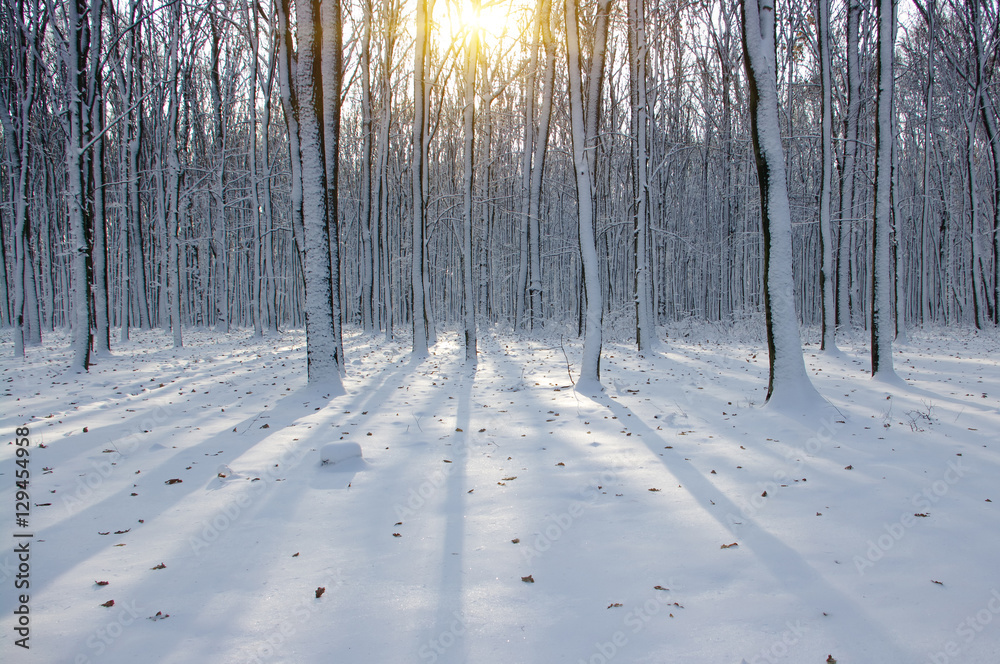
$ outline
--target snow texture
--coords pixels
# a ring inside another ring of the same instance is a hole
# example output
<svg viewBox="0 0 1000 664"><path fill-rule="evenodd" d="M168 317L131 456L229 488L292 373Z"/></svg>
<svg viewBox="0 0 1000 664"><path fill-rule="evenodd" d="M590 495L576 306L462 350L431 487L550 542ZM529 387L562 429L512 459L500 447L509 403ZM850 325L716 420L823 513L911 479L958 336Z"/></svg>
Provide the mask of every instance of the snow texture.
<svg viewBox="0 0 1000 664"><path fill-rule="evenodd" d="M3 662L364 664L429 662L486 664L576 662L827 662L994 662L1000 647L1000 489L1000 363L997 333L916 330L894 350L897 369L910 386L899 389L869 380L867 338L842 334L839 359L806 345L806 366L818 389L838 409L803 422L762 407L768 379L764 343L737 341L706 325L682 339L671 330L662 352L641 357L630 342L607 341L602 366L608 391L590 400L572 389L558 335L524 340L483 331L478 372L465 371L461 335L444 333L426 360L412 361L408 338L386 341L346 328L345 349L357 361L339 398L307 385L302 331L254 339L252 329L224 335L186 329L185 348L172 349L168 332L139 330L83 376L67 369L73 354L68 333L55 331L25 359L1 356L2 431L30 428L31 651L14 647L16 553L0 550L0 658ZM16 446L1 445L0 500L10 517L15 501ZM359 443L366 457L325 468L318 460L328 444ZM583 353L580 340L564 341L574 373ZM10 346L14 332L3 329L0 343ZM223 463L234 475L216 477Z"/></svg>

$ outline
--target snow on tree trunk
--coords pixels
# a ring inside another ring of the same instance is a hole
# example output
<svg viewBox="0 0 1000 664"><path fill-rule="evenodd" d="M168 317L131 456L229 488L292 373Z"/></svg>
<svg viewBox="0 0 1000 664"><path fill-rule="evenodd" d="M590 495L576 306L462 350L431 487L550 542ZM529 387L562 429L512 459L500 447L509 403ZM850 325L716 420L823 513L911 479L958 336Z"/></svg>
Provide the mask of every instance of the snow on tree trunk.
<svg viewBox="0 0 1000 664"><path fill-rule="evenodd" d="M302 209L304 232L305 311L307 346L307 371L309 384L322 384L334 396L344 393L337 356L337 347L331 302L332 293L329 231L327 215L327 189L322 120L323 116L323 84L321 54L322 35L318 0L299 0L296 5L298 53L296 89L300 138L302 185Z"/></svg>
<svg viewBox="0 0 1000 664"><path fill-rule="evenodd" d="M873 377L893 382L898 381L893 368L892 344L895 333L893 318L893 285L891 273L892 194L891 189L893 136L892 132L895 8L893 0L878 0L878 50L876 126L876 145L871 292L871 365Z"/></svg>
<svg viewBox="0 0 1000 664"><path fill-rule="evenodd" d="M633 177L635 206L634 215L634 255L635 267L634 290L636 313L636 339L638 350L643 352L655 349L658 344L652 305L652 260L648 197L648 148L647 59L647 48L645 22L645 0L628 0L629 24L630 86L632 111L633 149L632 157L634 173Z"/></svg>
<svg viewBox="0 0 1000 664"><path fill-rule="evenodd" d="M83 102L88 42L85 36L87 32L87 6L83 0L70 0L66 4L67 27L65 52L67 109L66 156L68 198L67 203L72 251L72 330L73 368L84 373L89 369L92 343L90 305L90 245L87 235L88 223L83 178L85 165L83 136L85 106Z"/></svg>
<svg viewBox="0 0 1000 664"><path fill-rule="evenodd" d="M861 9L860 0L848 0L847 33L847 49L846 53L848 85L848 103L843 162L843 178L841 184L841 196L838 249L837 284L837 325L850 328L851 324L850 297L850 254L852 230L855 219L854 212L854 194L859 116L861 104L860 92L861 80L859 50L859 26Z"/></svg>
<svg viewBox="0 0 1000 664"><path fill-rule="evenodd" d="M414 49L413 101L414 105L411 170L412 184L412 222L411 269L412 325L413 332L412 352L415 357L425 357L428 350L427 305L425 301L424 278L425 263L424 254L424 171L426 164L426 144L424 134L426 108L425 79L425 62L430 18L427 0L416 0L416 35Z"/></svg>
<svg viewBox="0 0 1000 664"><path fill-rule="evenodd" d="M576 0L565 0L566 39L568 64L572 139L578 208L579 238L586 298L584 345L580 374L576 384L577 390L589 394L601 391L600 380L600 359L602 343L603 296L598 273L599 264L595 241L594 222L594 199L587 130L589 121L597 122L584 117L584 107L579 34ZM596 88L599 97L600 84L591 77L591 93ZM595 112L599 103L592 95L589 110ZM595 38L594 61L600 54L597 47L599 34ZM609 0L600 4L605 7L611 4Z"/></svg>
<svg viewBox="0 0 1000 664"><path fill-rule="evenodd" d="M340 248L339 190L339 178L341 115L341 100L343 65L342 11L341 0L323 0L321 9L322 29L317 32L321 34L322 86L322 114L326 177L326 212L329 242L331 297L331 318L333 325L334 349L334 360L342 376L346 370L343 357Z"/></svg>
<svg viewBox="0 0 1000 664"><path fill-rule="evenodd" d="M749 86L749 100L752 138L759 183L764 244L764 301L769 362L768 402L791 411L805 411L821 401L807 375L802 354L797 315L794 306L791 222L783 151L779 126L776 80L774 28L775 21L773 0L743 0L743 38L746 70Z"/></svg>
<svg viewBox="0 0 1000 664"><path fill-rule="evenodd" d="M821 254L820 277L821 303L821 349L833 353L838 352L836 338L833 261L833 239L831 231L831 206L833 163L833 147L832 136L833 132L830 36L830 0L817 0L818 15L817 19L821 74L822 102L822 119L821 123L822 145L822 168L819 219Z"/></svg>
<svg viewBox="0 0 1000 664"><path fill-rule="evenodd" d="M474 29L468 38L465 57L463 131L464 137L463 162L464 167L463 180L463 239L462 261L464 290L463 295L464 336L466 361L470 366L475 366L477 359L477 342L475 292L473 281L473 211L475 103L476 85L476 73L479 57L479 33ZM474 15L479 13L479 0L472 0L471 8Z"/></svg>

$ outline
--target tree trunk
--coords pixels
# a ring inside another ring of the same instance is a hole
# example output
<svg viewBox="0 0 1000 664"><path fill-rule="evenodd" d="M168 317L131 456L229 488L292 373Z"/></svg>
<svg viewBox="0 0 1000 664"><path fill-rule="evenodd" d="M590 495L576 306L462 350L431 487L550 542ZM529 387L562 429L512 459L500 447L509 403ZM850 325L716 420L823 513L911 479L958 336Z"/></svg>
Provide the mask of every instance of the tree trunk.
<svg viewBox="0 0 1000 664"><path fill-rule="evenodd" d="M413 337L412 342L412 352L415 357L426 356L428 349L428 316L424 288L424 272L426 263L424 253L425 202L423 181L426 164L426 146L424 132L426 117L425 71L426 49L431 18L427 0L416 0L416 36L414 48L414 91L413 98L414 108L411 169L412 183L412 260L411 283Z"/></svg>
<svg viewBox="0 0 1000 664"><path fill-rule="evenodd" d="M851 327L850 294L850 257L851 237L855 220L854 205L854 195L859 116L861 103L860 92L861 81L859 47L859 26L861 10L860 0L849 0L847 23L847 54L848 104L841 187L839 234L837 264L837 304L836 321L838 326Z"/></svg>
<svg viewBox="0 0 1000 664"><path fill-rule="evenodd" d="M830 39L830 0L818 0L818 35L821 71L822 103L822 173L820 197L819 226L821 262L820 269L821 327L821 350L837 352L836 337L833 262L833 240L831 232L831 204L833 165L832 118L832 93Z"/></svg>
<svg viewBox="0 0 1000 664"><path fill-rule="evenodd" d="M794 303L791 221L783 151L779 126L774 33L775 18L773 0L742 0L744 58L749 87L749 101L753 146L758 175L764 245L764 302L769 363L769 380L766 400L801 411L819 399L806 373Z"/></svg>
<svg viewBox="0 0 1000 664"><path fill-rule="evenodd" d="M894 0L878 0L878 92L876 112L876 150L871 282L871 361L873 378L898 381L893 369L892 346L894 331L892 316L893 285L891 278L891 263L892 196L891 187L892 157L892 117L894 84L893 75L895 20Z"/></svg>
<svg viewBox="0 0 1000 664"><path fill-rule="evenodd" d="M479 57L479 37L478 30L474 29L468 38L465 55L463 133L464 142L463 157L463 232L462 236L463 300L464 337L466 362L474 367L477 361L477 340L475 294L473 279L473 224L474 150L476 75ZM479 12L479 0L472 0L472 12L476 17Z"/></svg>
<svg viewBox="0 0 1000 664"><path fill-rule="evenodd" d="M583 277L586 294L586 320L583 355L577 389L588 393L600 391L600 360L602 341L603 301L599 273L599 264L595 240L593 179L590 152L595 148L587 139L596 138L597 118L603 71L603 43L606 38L607 18L611 0L600 0L598 5L590 84L590 97L587 110L591 117L585 117L581 71L582 67L576 0L565 0L566 40L567 49L573 154L577 194L580 250L583 266Z"/></svg>

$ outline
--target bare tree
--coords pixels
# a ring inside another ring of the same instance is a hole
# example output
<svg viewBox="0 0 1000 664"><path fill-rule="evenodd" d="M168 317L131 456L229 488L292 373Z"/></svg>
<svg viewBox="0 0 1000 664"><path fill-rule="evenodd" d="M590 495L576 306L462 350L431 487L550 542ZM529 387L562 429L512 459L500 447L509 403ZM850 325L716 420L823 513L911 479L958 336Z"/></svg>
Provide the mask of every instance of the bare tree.
<svg viewBox="0 0 1000 664"><path fill-rule="evenodd" d="M800 406L818 398L805 370L793 293L791 219L783 151L779 126L774 33L775 20L773 0L742 0L744 58L749 88L751 130L758 177L764 247L764 303L769 361L769 377L767 400Z"/></svg>

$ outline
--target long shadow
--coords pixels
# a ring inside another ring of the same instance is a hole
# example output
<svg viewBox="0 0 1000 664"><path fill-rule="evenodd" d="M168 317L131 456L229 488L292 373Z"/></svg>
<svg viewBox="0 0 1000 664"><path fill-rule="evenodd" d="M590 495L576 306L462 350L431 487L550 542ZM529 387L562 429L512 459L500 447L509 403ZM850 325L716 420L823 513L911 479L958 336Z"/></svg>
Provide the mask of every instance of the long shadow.
<svg viewBox="0 0 1000 664"><path fill-rule="evenodd" d="M840 637L845 643L863 641L867 650L877 651L876 645L893 653L891 660L897 662L916 661L918 655L906 651L892 634L875 628L876 622L854 601L832 586L791 547L756 524L751 517L741 514L740 509L677 452L671 449L660 450L652 441L662 441L657 432L633 414L628 420L633 431L639 431L645 443L671 473L676 476L705 512L755 552L756 558L789 593L801 597L805 603L811 595L824 597L828 602L822 607L816 607L818 613L824 610L839 618ZM594 399L624 421L632 413L629 408L602 394ZM738 528L728 519L729 515L739 515L743 525Z"/></svg>
<svg viewBox="0 0 1000 664"><path fill-rule="evenodd" d="M429 637L435 640L445 661L464 662L468 661L469 646L466 640L468 617L463 610L463 563L465 556L465 520L466 472L472 440L470 434L470 407L471 393L475 379L475 369L464 368L461 386L457 394L456 429L461 429L461 454L455 454L454 463L446 484L446 492L442 508L446 520L441 552L440 572L441 576L437 608ZM425 652L422 645L418 650L418 656Z"/></svg>
<svg viewBox="0 0 1000 664"><path fill-rule="evenodd" d="M271 431L263 437L253 425L259 415L249 415L235 427L237 434L228 429L220 435L207 437L202 443L172 452L169 459L198 458L225 448L229 454L213 456L211 464L230 464L249 450L274 442L276 454L284 450L296 461L282 468L281 477L296 467L319 459L309 452L330 421L341 416L340 410L323 407L320 413L302 405L307 400L311 407L321 395L308 386L284 396L268 410ZM222 528L218 538L251 536L263 525L256 523L256 515L270 515L272 501L280 499L283 510L294 510L311 483L281 484L281 492L270 488L243 507L238 529ZM156 518L174 511L178 504L202 491L225 490L230 486L245 495L251 483L248 478L228 482L212 477L207 483L194 481L179 492L179 486L165 488L173 494L165 498L163 486L150 504L157 507L156 513L139 509L147 527L156 527ZM102 538L55 548L46 554L45 566L53 570L68 570L86 560L110 550L110 546L130 536L126 535L113 540ZM178 536L174 546L156 554L165 558L173 556L178 564L171 564L173 579L192 565L201 565L209 561L192 556L188 541L200 524L195 522ZM383 370L376 388L361 403L373 403L372 410L377 410L398 381L422 362L412 358L407 363ZM90 521L96 524L111 504L139 500L128 495L133 487L129 484L88 505L72 517L75 524ZM132 597L171 596L171 591L155 575L137 584L130 584L129 592ZM68 535L61 532L68 520L36 533L37 537L53 542L66 541ZM216 628L224 631L230 628L217 621L235 624L242 612L229 611L226 616L204 616L206 620L216 620ZM240 586L237 570L228 568L212 578L216 581L231 577L234 589ZM39 579L36 592L41 592L54 584L55 573ZM313 424L311 430L300 429L290 436L286 428L307 419ZM144 484L157 485L163 478L155 471L142 475ZM265 477L259 486L273 485L274 477ZM237 504L241 494L233 493L228 505ZM169 463L160 461L161 474L168 472ZM204 516L209 520L219 515L213 511ZM299 440L294 442L288 441L293 435ZM242 435L252 430L249 439Z"/></svg>

